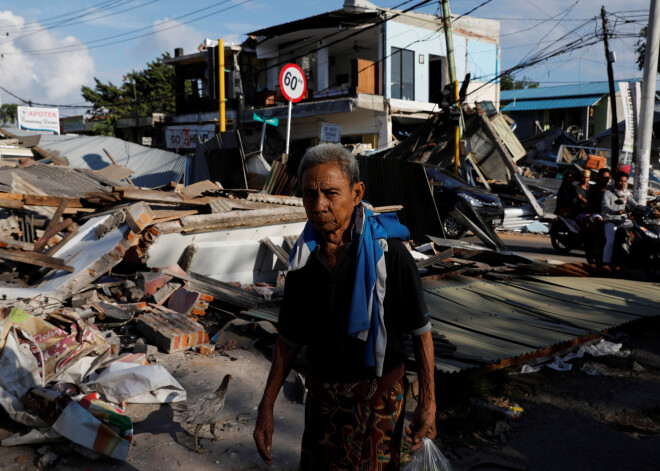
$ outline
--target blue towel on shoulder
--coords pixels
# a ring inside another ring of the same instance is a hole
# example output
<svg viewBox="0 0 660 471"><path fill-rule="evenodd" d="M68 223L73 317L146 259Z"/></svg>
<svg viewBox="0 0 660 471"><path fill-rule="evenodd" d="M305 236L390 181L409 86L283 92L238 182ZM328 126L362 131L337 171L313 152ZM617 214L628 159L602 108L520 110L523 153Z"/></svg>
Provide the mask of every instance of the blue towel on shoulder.
<svg viewBox="0 0 660 471"><path fill-rule="evenodd" d="M352 241L357 244L356 251L356 270L350 309L348 335L366 341L364 363L364 367L375 367L376 375L382 376L383 366L387 341L387 333L385 328L383 303L385 296L387 275L385 265L384 252L388 251L387 238L397 238L401 240L409 240L409 230L399 222L395 213L376 214L365 206L364 202L356 207L353 217ZM305 266L320 240L318 233L308 221L291 253L289 260L289 271L294 271Z"/></svg>

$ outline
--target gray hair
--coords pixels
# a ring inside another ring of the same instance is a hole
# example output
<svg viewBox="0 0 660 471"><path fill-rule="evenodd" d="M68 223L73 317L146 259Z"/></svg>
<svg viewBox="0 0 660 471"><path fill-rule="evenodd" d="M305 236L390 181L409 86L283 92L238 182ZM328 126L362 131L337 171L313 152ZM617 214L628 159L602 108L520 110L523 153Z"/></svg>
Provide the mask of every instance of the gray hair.
<svg viewBox="0 0 660 471"><path fill-rule="evenodd" d="M343 173L348 179L351 186L359 182L359 168L357 160L350 151L348 151L342 144L324 143L308 149L301 161L298 170L298 179L301 185L303 176L306 171L311 168L321 164L334 162L338 163Z"/></svg>

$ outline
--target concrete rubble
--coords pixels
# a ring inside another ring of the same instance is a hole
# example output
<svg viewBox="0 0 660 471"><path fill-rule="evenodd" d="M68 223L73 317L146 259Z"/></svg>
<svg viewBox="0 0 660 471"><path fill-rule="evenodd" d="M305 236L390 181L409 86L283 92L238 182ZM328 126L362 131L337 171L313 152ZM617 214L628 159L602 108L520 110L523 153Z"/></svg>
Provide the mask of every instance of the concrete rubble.
<svg viewBox="0 0 660 471"><path fill-rule="evenodd" d="M21 158L0 168L0 233L0 408L20 429L2 441L3 446L31 445L65 437L72 448L94 457L101 455L126 461L131 448L133 425L125 410L129 403L168 403L187 400L187 392L169 370L156 363L163 355L215 359L239 348L250 351L272 347L289 254L306 221L302 200L297 195L293 166L275 162L262 190L226 189L211 180L146 189L93 172ZM474 280L505 283L542 276L586 277L603 274L587 264L552 265L510 253L491 226L467 203L458 203L449 213L481 239L478 245L445 237L426 168L450 168L455 164L445 135L453 117L441 110L408 139L384 153L358 156L368 188L429 188L411 193L415 199L393 201L376 192L367 196L377 211L398 211L403 222L410 225L416 242L409 246L424 280L425 295L430 301L442 298L444 286L469 285ZM504 117L466 106L462 112L466 123L460 166L470 169L470 185L487 187L506 203L503 226L542 233L554 188L550 172L556 172L557 166L522 165L548 148L535 142L533 153L505 132L508 124ZM499 338L499 329L485 337L483 349L498 357L479 356L471 343L460 329L460 319L440 319L446 309L433 310L434 321L457 325L437 327L434 337L438 371L452 372L477 367L514 366L519 358L529 359L529 351L559 351L574 342L592 341L620 320L614 315L607 325L579 324L543 309L527 306L520 319L539 329L523 354ZM59 456L48 449L42 453L43 466L54 466ZM478 311L466 293L462 309ZM303 381L295 381L298 396L304 397ZM410 395L417 385L412 374Z"/></svg>

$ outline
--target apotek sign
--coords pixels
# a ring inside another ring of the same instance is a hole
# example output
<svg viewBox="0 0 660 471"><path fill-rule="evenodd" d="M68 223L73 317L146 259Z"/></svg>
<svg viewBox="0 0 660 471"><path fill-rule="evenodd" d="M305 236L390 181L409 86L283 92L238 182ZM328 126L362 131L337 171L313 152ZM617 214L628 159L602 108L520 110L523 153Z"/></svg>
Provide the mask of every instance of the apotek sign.
<svg viewBox="0 0 660 471"><path fill-rule="evenodd" d="M197 141L197 136L200 136L202 143L215 135L215 125L211 124L207 125L189 126L170 126L166 128L166 147L172 149L192 149L196 148Z"/></svg>
<svg viewBox="0 0 660 471"><path fill-rule="evenodd" d="M59 110L56 108L41 108L20 106L17 107L18 121L19 128L28 130L39 131L49 131L59 135L60 132Z"/></svg>

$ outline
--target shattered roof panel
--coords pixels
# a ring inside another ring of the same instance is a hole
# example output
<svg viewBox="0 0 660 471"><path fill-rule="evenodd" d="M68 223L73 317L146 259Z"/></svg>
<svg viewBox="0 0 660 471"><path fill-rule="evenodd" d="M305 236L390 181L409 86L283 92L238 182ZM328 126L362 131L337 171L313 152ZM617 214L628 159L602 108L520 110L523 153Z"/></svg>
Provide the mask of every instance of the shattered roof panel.
<svg viewBox="0 0 660 471"><path fill-rule="evenodd" d="M88 192L97 192L112 191L113 186L126 186L126 184L104 177L88 169L82 169L37 163L31 166L23 167L0 167L0 192L12 193L12 175L15 174L41 189L46 195L62 197L81 197Z"/></svg>
<svg viewBox="0 0 660 471"><path fill-rule="evenodd" d="M617 279L539 276L503 282L499 282L457 276L438 280L423 280L423 288L431 319L433 330L443 335L450 345L456 348L456 352L436 354L436 369L451 372L515 359L523 355L532 354L592 334L597 334L637 319L659 315L660 289L658 284Z"/></svg>
<svg viewBox="0 0 660 471"><path fill-rule="evenodd" d="M173 181L177 181L185 165L185 156L162 150L147 147L125 141L117 138L101 136L65 136L43 135L38 146L50 151L59 152L59 156L65 156L72 167L86 168L97 170L113 164L103 149L110 153L119 165L129 168L135 172L131 177L132 181L138 186L152 188L168 184Z"/></svg>
<svg viewBox="0 0 660 471"><path fill-rule="evenodd" d="M553 109L574 108L581 108L595 105L602 97L602 95L597 96L586 97L564 98L543 99L527 100L516 100L501 108L501 112L512 111L527 111Z"/></svg>
<svg viewBox="0 0 660 471"><path fill-rule="evenodd" d="M119 165L126 167L134 171L131 177L132 181L138 186L152 188L168 184L173 181L178 181L185 164L185 156L159 149L151 148L128 142L117 138L101 136L58 135L42 134L38 146L46 150L67 158L71 167L97 170L113 164L103 149L110 153ZM11 128L6 130L15 136L34 135L25 131Z"/></svg>

